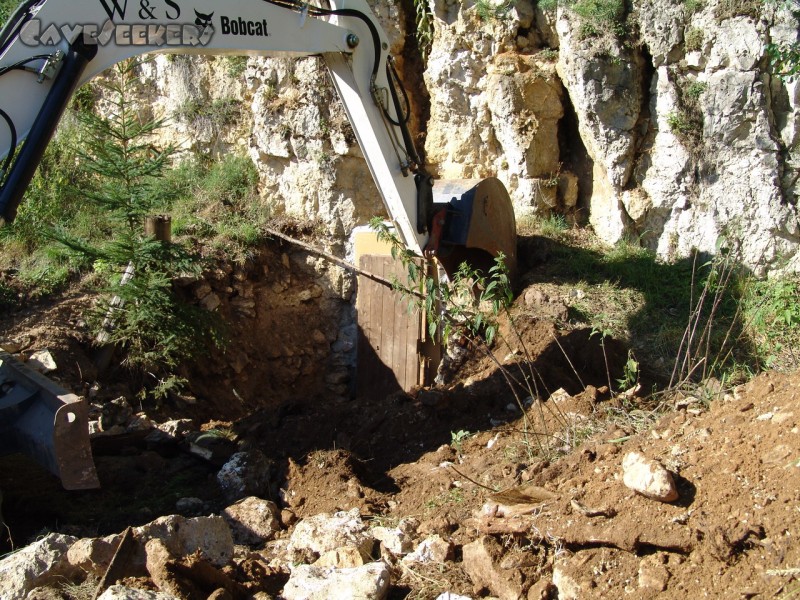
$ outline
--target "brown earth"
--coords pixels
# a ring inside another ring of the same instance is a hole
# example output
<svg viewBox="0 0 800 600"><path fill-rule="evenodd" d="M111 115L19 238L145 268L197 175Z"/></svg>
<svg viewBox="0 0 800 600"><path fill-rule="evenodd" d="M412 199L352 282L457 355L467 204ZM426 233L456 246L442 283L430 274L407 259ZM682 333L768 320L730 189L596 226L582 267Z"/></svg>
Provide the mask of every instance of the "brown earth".
<svg viewBox="0 0 800 600"><path fill-rule="evenodd" d="M800 585L800 374L766 373L726 394L714 381L690 395L672 392L648 400L609 393L609 384L620 378L627 352L624 346L552 318L551 307L524 302L524 289L516 305L517 329L501 329L510 346L495 351L497 362L474 351L448 386L369 400L283 389L251 411L214 397L214 377L205 377L197 404L177 403L145 408L150 418L193 417L206 428L230 428L242 446L259 448L274 461L274 499L301 518L357 506L365 517L388 523L410 516L420 521L420 532L437 532L454 540L455 560L433 567L408 568L395 565L391 597L434 598L443 591L482 596L552 597L554 577L564 598L793 597ZM3 512L16 545L24 544L46 529L90 537L115 532L175 511L176 499L193 496L203 499L205 512L218 512L224 505L214 479L217 467L189 454L179 444L152 446L140 435L131 434L93 444L102 490L65 493L53 478L18 456L0 459ZM76 292L55 303L40 303L2 318L3 337L50 348L59 364L59 378L78 392L86 392L95 376L79 311L90 301ZM680 498L672 503L660 503L634 493L622 483L621 462L630 450L660 461L676 478ZM307 338L309 327L297 310L282 333L286 340ZM483 577L470 564L475 540L495 559ZM252 589L271 585L253 580L261 571L245 561L235 575ZM107 398L128 393L128 381L104 381L102 389ZM531 382L514 397L506 378L508 374ZM256 343L259 333L247 338L248 325L235 332L247 343ZM287 277L280 266L271 271L274 278ZM313 347L298 356L313 362ZM280 252L265 250L280 265ZM233 374L218 379L222 390Z"/></svg>

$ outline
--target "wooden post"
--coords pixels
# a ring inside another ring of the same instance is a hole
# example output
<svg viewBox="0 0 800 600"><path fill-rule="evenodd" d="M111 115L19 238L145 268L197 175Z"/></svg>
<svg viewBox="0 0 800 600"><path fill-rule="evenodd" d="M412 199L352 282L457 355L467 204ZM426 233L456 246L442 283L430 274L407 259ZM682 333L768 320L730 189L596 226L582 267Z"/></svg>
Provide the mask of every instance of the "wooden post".
<svg viewBox="0 0 800 600"><path fill-rule="evenodd" d="M145 217L145 234L150 237L152 237L159 241L167 243L171 243L171 216L167 215L154 215Z"/></svg>

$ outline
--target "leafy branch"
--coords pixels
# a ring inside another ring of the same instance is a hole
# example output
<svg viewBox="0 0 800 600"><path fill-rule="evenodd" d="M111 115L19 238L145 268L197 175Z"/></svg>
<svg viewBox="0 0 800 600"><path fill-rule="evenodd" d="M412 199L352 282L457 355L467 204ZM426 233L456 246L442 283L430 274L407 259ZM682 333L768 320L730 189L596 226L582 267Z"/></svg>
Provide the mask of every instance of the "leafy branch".
<svg viewBox="0 0 800 600"><path fill-rule="evenodd" d="M544 380L536 370L532 357L511 312L514 297L505 258L500 252L486 274L464 262L449 278L439 277L434 266L406 247L382 219L376 218L370 222L379 240L390 244L392 256L403 264L407 274L405 283L396 278L392 285L419 310L423 311L431 338L440 340L446 345L450 339L462 338L492 361L505 382L523 416L525 445L530 451L534 445L541 456L551 455L554 448L568 447L574 425L555 403L543 401L550 395L548 390L541 390ZM514 346L521 349L523 360L507 365L497 357L500 347L512 352L512 344L501 331L500 322L501 315L508 324L508 330L514 337ZM532 405L538 427L545 431L536 430L527 409ZM550 431L552 420L567 434Z"/></svg>

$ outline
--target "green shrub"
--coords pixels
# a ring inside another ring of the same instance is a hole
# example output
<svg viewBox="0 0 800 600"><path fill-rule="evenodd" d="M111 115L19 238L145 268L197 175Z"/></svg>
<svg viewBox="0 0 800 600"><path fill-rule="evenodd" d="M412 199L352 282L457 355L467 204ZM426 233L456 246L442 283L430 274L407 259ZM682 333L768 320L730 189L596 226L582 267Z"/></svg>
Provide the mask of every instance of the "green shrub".
<svg viewBox="0 0 800 600"><path fill-rule="evenodd" d="M570 5L571 10L581 18L581 33L583 37L599 36L607 33L617 36L621 36L625 33L623 25L625 14L625 5L623 0L578 0Z"/></svg>
<svg viewBox="0 0 800 600"><path fill-rule="evenodd" d="M697 151L702 141L704 122L700 99L709 87L707 83L684 77L680 77L676 83L678 110L669 114L667 120L671 132L678 137L688 150Z"/></svg>
<svg viewBox="0 0 800 600"><path fill-rule="evenodd" d="M704 0L684 0L684 7L688 17L702 10L705 5Z"/></svg>
<svg viewBox="0 0 800 600"><path fill-rule="evenodd" d="M173 217L173 234L178 235L188 235L202 240L229 260L240 261L249 255L251 247L264 238L263 229L271 217L270 207L257 195L258 173L252 161L246 157L230 154L214 164L197 158L184 161L164 176L158 183L161 195L176 199L170 204Z"/></svg>
<svg viewBox="0 0 800 600"><path fill-rule="evenodd" d="M747 333L753 340L765 365L770 367L797 368L800 364L800 357L795 353L800 344L800 278L796 275L785 276L760 280L747 278L740 282L741 297Z"/></svg>
<svg viewBox="0 0 800 600"><path fill-rule="evenodd" d="M5 24L11 14L16 8L20 4L19 0L0 0L0 24Z"/></svg>
<svg viewBox="0 0 800 600"><path fill-rule="evenodd" d="M426 60L432 46L434 36L433 17L431 13L429 3L425 0L413 0L415 11L416 38L422 59Z"/></svg>
<svg viewBox="0 0 800 600"><path fill-rule="evenodd" d="M225 58L227 65L227 73L232 78L239 78L244 72L247 66L248 58L247 56L229 56Z"/></svg>
<svg viewBox="0 0 800 600"><path fill-rule="evenodd" d="M701 51L704 40L704 34L701 28L690 28L685 35L685 48L687 52Z"/></svg>
<svg viewBox="0 0 800 600"><path fill-rule="evenodd" d="M189 123L201 118L210 119L213 125L219 128L232 124L239 120L241 116L241 101L234 98L223 98L213 100L211 104L205 105L194 99L188 99L173 112L173 117L178 120Z"/></svg>
<svg viewBox="0 0 800 600"><path fill-rule="evenodd" d="M715 16L718 22L731 18L739 16L749 17L753 19L759 19L762 13L764 3L763 0L720 0L715 7Z"/></svg>
<svg viewBox="0 0 800 600"><path fill-rule="evenodd" d="M199 274L199 264L196 257L177 244L166 244L131 233L121 235L104 249L100 259L112 265L111 276L104 288L105 298L90 315L90 323L95 331L105 333L107 342L121 344L126 350L124 362L130 367L143 371L157 374L159 379L169 378L173 369L199 355L210 341L219 342L218 330L210 313L180 300L172 288L173 277L190 273ZM127 261L134 266L134 276L126 283L120 286L118 280ZM112 321L112 326L108 326L107 317Z"/></svg>
<svg viewBox="0 0 800 600"><path fill-rule="evenodd" d="M103 229L104 215L95 213L87 204L81 190L87 183L89 177L76 159L75 148L81 144L81 133L75 119L67 116L62 122L54 138L48 146L31 183L28 187L16 218L12 223L0 228L0 268L19 270L19 279L28 282L34 282L41 278L39 273L26 274L26 269L46 270L48 261L53 258L49 248L54 229L65 228L79 231L80 235L86 236Z"/></svg>
<svg viewBox="0 0 800 600"><path fill-rule="evenodd" d="M774 44L768 44L766 49L770 59L770 63L774 72L780 78L791 82L800 72L800 43L794 42L795 43L778 45Z"/></svg>
<svg viewBox="0 0 800 600"><path fill-rule="evenodd" d="M6 310L7 309L15 306L18 301L18 297L13 288L4 282L0 281L0 309Z"/></svg>
<svg viewBox="0 0 800 600"><path fill-rule="evenodd" d="M235 203L250 195L253 191L258 181L257 171L252 161L247 157L232 155L228 155L219 162L214 164L208 172L202 183L202 192L207 196L216 198L225 203Z"/></svg>
<svg viewBox="0 0 800 600"><path fill-rule="evenodd" d="M482 21L486 22L494 20L502 20L508 17L508 13L516 6L516 0L503 0L499 3L492 0L476 0L474 7L477 14Z"/></svg>
<svg viewBox="0 0 800 600"><path fill-rule="evenodd" d="M693 125L688 115L683 112L673 112L667 115L667 121L672 133L679 137L688 135L692 133Z"/></svg>
<svg viewBox="0 0 800 600"><path fill-rule="evenodd" d="M550 48L545 48L539 52L538 56L544 60L553 61L557 61L559 54L558 50Z"/></svg>
<svg viewBox="0 0 800 600"><path fill-rule="evenodd" d="M708 89L708 84L705 82L701 82L695 81L686 86L684 94L686 99L696 104L699 100L703 93Z"/></svg>

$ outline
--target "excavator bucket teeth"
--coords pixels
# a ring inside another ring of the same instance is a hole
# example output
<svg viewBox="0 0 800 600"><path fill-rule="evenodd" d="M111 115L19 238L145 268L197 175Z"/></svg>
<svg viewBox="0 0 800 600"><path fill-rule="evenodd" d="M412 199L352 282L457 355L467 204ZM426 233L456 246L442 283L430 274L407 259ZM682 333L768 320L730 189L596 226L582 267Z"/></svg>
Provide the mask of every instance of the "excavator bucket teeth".
<svg viewBox="0 0 800 600"><path fill-rule="evenodd" d="M446 208L446 218L437 257L450 275L464 262L486 274L500 252L505 256L504 261L512 278L516 275L517 263L517 242L514 210L508 193L502 182L494 177L476 180L442 180L435 182L433 190L434 212Z"/></svg>
<svg viewBox="0 0 800 600"><path fill-rule="evenodd" d="M5 351L0 350L0 450L4 453L20 452L28 455L60 479L64 488L68 490L92 489L100 487L90 448L88 426L88 408L84 400L66 391L47 378L22 364Z"/></svg>

